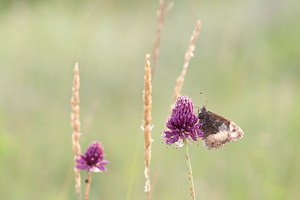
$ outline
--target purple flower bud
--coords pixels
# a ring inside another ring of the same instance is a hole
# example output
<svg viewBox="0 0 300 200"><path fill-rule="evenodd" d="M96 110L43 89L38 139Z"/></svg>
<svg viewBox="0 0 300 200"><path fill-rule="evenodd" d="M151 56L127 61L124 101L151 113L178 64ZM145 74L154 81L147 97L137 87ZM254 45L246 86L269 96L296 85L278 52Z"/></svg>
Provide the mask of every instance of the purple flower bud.
<svg viewBox="0 0 300 200"><path fill-rule="evenodd" d="M176 142L175 147L179 147L183 146L183 142L185 138L186 140L191 141L193 141L191 140L197 141L197 137L202 137L203 132L199 129L202 124L196 124L198 120L197 116L195 114L193 109L194 109L192 101L187 97L185 96L181 96L183 97L178 97L177 101L173 110L172 109L172 114L170 118L167 122L166 125L169 130L163 132L163 138L166 138L165 143L169 145L169 146L174 143Z"/></svg>
<svg viewBox="0 0 300 200"><path fill-rule="evenodd" d="M107 169L102 165L105 165L109 163L108 161L102 159L104 158L103 147L102 148L99 142L95 142L91 144L88 149L83 156L82 154L80 158L81 159L76 159L77 164L76 167L76 168L81 169L88 169L88 172L92 171L95 172L106 171Z"/></svg>

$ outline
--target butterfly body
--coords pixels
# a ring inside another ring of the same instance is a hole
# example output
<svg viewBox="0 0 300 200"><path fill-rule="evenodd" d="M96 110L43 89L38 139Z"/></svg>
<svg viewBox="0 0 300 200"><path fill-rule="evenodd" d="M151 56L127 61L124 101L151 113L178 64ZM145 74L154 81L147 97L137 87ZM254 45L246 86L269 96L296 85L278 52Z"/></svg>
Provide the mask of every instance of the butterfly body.
<svg viewBox="0 0 300 200"><path fill-rule="evenodd" d="M238 140L242 138L244 134L242 130L237 124L230 120L222 116L209 111L208 112L204 105L201 109L201 111L198 115L199 121L202 125L200 129L203 131L203 140L202 140L204 144L209 150L212 149L218 149L230 142Z"/></svg>

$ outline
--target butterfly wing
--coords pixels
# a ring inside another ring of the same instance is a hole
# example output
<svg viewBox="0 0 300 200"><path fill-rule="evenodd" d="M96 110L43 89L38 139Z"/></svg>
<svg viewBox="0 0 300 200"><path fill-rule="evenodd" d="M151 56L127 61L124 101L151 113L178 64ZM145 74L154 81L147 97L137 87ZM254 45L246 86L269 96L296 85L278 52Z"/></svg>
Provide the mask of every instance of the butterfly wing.
<svg viewBox="0 0 300 200"><path fill-rule="evenodd" d="M199 112L199 122L204 124L200 127L204 133L203 138L203 142L205 146L209 149L218 149L230 142L238 140L243 137L243 133L244 134L242 130L237 124L230 120L222 116L209 111L206 111L206 109L202 109L200 114Z"/></svg>

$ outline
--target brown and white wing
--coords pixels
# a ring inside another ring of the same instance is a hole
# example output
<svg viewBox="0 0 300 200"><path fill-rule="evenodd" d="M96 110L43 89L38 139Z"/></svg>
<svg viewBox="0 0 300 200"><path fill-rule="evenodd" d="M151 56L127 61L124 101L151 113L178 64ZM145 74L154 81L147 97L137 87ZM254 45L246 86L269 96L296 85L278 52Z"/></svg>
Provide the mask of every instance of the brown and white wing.
<svg viewBox="0 0 300 200"><path fill-rule="evenodd" d="M218 149L230 142L238 140L242 138L244 133L243 132L241 128L235 123L222 116L216 114L211 112L207 112L208 115L210 119L209 121L219 122L217 123L211 123L213 122L208 123L208 126L215 127L214 131L208 129L208 127L205 129L206 131L202 140L204 145L209 149Z"/></svg>

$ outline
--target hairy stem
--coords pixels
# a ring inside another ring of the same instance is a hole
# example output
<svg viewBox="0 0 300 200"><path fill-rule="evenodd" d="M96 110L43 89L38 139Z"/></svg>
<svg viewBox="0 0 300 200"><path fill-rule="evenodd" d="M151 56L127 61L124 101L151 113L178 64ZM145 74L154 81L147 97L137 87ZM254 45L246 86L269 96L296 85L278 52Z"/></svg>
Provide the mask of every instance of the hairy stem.
<svg viewBox="0 0 300 200"><path fill-rule="evenodd" d="M85 200L88 200L90 186L91 180L92 171L91 173L91 170L88 174L88 176L86 188L85 196Z"/></svg>
<svg viewBox="0 0 300 200"><path fill-rule="evenodd" d="M194 200L196 200L195 193L193 178L192 171L192 167L191 165L189 152L188 145L186 141L184 141L184 143L186 147L186 155L185 153L187 168L188 172L188 176L190 185L190 193L193 199Z"/></svg>

